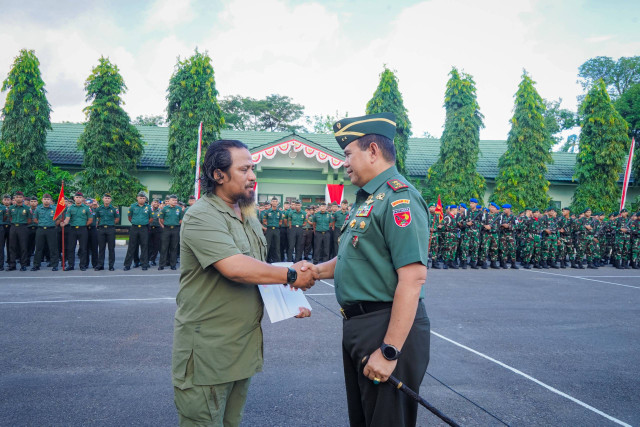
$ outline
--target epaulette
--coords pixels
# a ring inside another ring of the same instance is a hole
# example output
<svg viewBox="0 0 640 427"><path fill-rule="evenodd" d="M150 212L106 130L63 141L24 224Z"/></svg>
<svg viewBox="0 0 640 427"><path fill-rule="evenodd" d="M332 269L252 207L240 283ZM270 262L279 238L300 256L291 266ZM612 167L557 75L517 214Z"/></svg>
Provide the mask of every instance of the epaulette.
<svg viewBox="0 0 640 427"><path fill-rule="evenodd" d="M408 188L408 185L407 185L398 179L393 179L388 181L387 180L387 184L396 192L402 189Z"/></svg>

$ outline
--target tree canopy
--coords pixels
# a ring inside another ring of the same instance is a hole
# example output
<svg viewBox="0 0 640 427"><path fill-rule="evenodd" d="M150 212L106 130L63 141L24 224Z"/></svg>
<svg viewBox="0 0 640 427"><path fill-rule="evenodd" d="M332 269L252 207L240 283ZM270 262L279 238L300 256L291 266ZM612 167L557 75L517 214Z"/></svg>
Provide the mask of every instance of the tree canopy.
<svg viewBox="0 0 640 427"><path fill-rule="evenodd" d="M475 82L469 74L461 73L454 67L450 73L450 77L446 87L444 104L446 111L445 125L441 140L439 159L428 169L426 195L427 199L435 201L440 194L443 204L456 203L466 201L470 198L476 198L482 202L485 190L485 179L478 173L476 168L479 154L479 132L483 126L483 116L480 112L476 92Z"/></svg>
<svg viewBox="0 0 640 427"><path fill-rule="evenodd" d="M36 172L44 171L47 175L51 168L51 164L47 157L46 144L46 134L51 128L50 118L51 108L46 96L45 84L41 76L39 61L33 50L22 49L15 59L12 67L7 77L2 83L2 92L8 91L5 104L2 110L2 122L0 148L0 187L4 191L13 192L20 190L28 194L35 194L39 187Z"/></svg>
<svg viewBox="0 0 640 427"><path fill-rule="evenodd" d="M203 122L203 152L209 144L216 140L220 139L220 130L226 123L217 100L218 92L215 85L214 71L211 59L207 53L196 52L192 56L184 60L178 60L169 83L167 99L168 105L169 136L167 161L171 177L171 189L179 198L184 199L193 193L195 178L196 150L198 141L199 122Z"/></svg>
<svg viewBox="0 0 640 427"><path fill-rule="evenodd" d="M507 141L507 150L500 158L498 164L498 173L496 177L496 185L491 200L500 204L509 203L518 211L528 206L547 207L549 200L547 193L550 184L545 177L547 170L547 164L552 162L550 151L553 141L550 136L549 130L546 126L545 113L545 103L535 88L533 80L525 71L515 96L514 114L511 120L511 128ZM551 123L557 123L554 119Z"/></svg>
<svg viewBox="0 0 640 427"><path fill-rule="evenodd" d="M144 188L138 179L133 175L144 149L140 134L130 121L130 117L124 110L121 95L126 92L126 86L117 66L107 58L101 57L98 64L92 71L85 83L86 101L92 103L84 109L87 120L85 128L78 141L78 147L84 152L83 169L81 176L81 185L84 192L98 198L107 192L111 193L114 205L127 205L133 202L138 192Z"/></svg>
<svg viewBox="0 0 640 427"><path fill-rule="evenodd" d="M396 118L396 135L394 139L394 143L396 150L396 165L400 174L407 175L406 160L408 149L408 139L411 135L411 123L408 116L408 111L404 105L402 95L399 90L398 79L394 73L385 66L383 71L380 75L380 81L378 86L372 97L366 105L366 114L374 114L386 112L394 113Z"/></svg>
<svg viewBox="0 0 640 427"><path fill-rule="evenodd" d="M167 125L167 121L165 116L161 115L138 115L133 122L134 125L151 126L163 127Z"/></svg>
<svg viewBox="0 0 640 427"><path fill-rule="evenodd" d="M272 94L263 99L258 100L250 97L243 97L239 95L234 95L223 98L219 103L225 119L225 128L243 131L285 131L289 132L304 131L304 126L296 122L303 118L304 112L304 106L294 103L291 97L276 94Z"/></svg>
<svg viewBox="0 0 640 427"><path fill-rule="evenodd" d="M609 212L618 209L620 198L620 188L618 182L623 171L623 164L629 148L628 125L615 109L607 92L606 83L602 80L598 80L592 87L581 106L580 111L582 123L582 128L579 141L579 152L577 156L574 178L579 182L574 193L572 206L575 211L581 211L588 207L594 210Z"/></svg>
<svg viewBox="0 0 640 427"><path fill-rule="evenodd" d="M590 89L599 79L603 81L612 99L616 99L629 89L634 85L640 83L640 56L628 57L622 57L617 60L604 56L600 56L588 60L579 67L578 81L582 86L585 91Z"/></svg>

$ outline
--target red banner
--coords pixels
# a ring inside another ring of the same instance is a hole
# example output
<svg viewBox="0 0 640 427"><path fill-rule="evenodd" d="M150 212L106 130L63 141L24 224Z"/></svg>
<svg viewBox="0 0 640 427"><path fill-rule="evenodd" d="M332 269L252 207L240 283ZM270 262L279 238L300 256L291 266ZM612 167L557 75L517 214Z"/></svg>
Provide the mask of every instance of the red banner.
<svg viewBox="0 0 640 427"><path fill-rule="evenodd" d="M62 181L61 188L57 202L56 209L54 215L54 220L58 218L59 215L63 212L65 208L64 199L64 181Z"/></svg>
<svg viewBox="0 0 640 427"><path fill-rule="evenodd" d="M435 211L435 215L437 215L439 219L439 222L442 222L443 220L444 213L441 201L440 195L438 195L438 198Z"/></svg>
<svg viewBox="0 0 640 427"><path fill-rule="evenodd" d="M335 202L339 204L341 203L343 196L344 189L344 185L340 184L327 184L325 198L326 203L330 203Z"/></svg>

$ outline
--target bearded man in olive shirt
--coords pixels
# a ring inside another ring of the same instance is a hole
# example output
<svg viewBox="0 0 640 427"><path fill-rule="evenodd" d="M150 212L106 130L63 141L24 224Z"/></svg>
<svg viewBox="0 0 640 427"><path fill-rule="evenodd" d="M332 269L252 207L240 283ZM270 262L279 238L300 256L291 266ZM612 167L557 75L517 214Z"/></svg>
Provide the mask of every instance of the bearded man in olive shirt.
<svg viewBox="0 0 640 427"><path fill-rule="evenodd" d="M297 288L307 289L313 285L316 275L309 269L302 271L301 262L291 268L275 266L265 263L267 245L260 223L256 216L253 190L256 178L250 152L241 141L223 140L212 143L207 150L204 162L204 187L207 193L195 203L184 216L180 233L181 263L180 288L176 299L178 307L175 315L172 369L175 402L181 426L212 425L236 426L240 423L251 377L263 368L261 319L263 315L263 304L256 284L288 283ZM298 317L307 317L311 312L302 309Z"/></svg>

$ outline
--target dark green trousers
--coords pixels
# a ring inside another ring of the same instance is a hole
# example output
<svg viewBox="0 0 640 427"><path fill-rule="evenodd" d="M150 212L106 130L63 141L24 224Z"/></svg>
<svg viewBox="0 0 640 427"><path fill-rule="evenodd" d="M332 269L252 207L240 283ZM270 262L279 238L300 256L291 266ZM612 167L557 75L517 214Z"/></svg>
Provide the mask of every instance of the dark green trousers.
<svg viewBox="0 0 640 427"><path fill-rule="evenodd" d="M159 264L160 267L164 267L168 266L175 267L177 263L178 245L180 237L180 226L171 226L165 225L161 233L161 248Z"/></svg>
<svg viewBox="0 0 640 427"><path fill-rule="evenodd" d="M388 308L343 320L343 361L349 418L351 427L360 426L383 427L416 426L418 403L387 383L376 385L363 374L362 358L371 354L382 345L390 320L391 308ZM403 347L402 352L393 375L413 390L418 393L428 365L430 346L430 324L424 304L420 301L415 320Z"/></svg>
<svg viewBox="0 0 640 427"><path fill-rule="evenodd" d="M87 249L88 243L88 231L86 226L74 226L68 225L65 229L65 234L68 234L68 243L65 248L67 253L66 258L69 267L75 267L76 244L78 244L78 255L80 268L88 268L88 253Z"/></svg>
<svg viewBox="0 0 640 427"><path fill-rule="evenodd" d="M149 229L148 225L131 225L129 232L129 243L124 262L124 267L130 267L132 262L134 259L134 254L138 252L138 245L140 249L140 260L142 267L147 268L149 267L148 258L148 245Z"/></svg>
<svg viewBox="0 0 640 427"><path fill-rule="evenodd" d="M115 239L116 233L115 226L99 226L97 230L98 250L98 256L97 267L104 268L106 250L108 247L109 255L109 268L114 268L115 260Z"/></svg>
<svg viewBox="0 0 640 427"><path fill-rule="evenodd" d="M314 263L322 262L326 262L329 258L330 246L330 236L331 230L326 231L316 231L314 237L314 244L313 257Z"/></svg>
<svg viewBox="0 0 640 427"><path fill-rule="evenodd" d="M268 246L267 253L267 262L273 263L274 262L281 262L280 253L280 227L267 227L266 234L266 238Z"/></svg>
<svg viewBox="0 0 640 427"><path fill-rule="evenodd" d="M303 255L304 245L304 234L302 226L294 226L292 225L288 232L288 241L287 262L297 262L301 260Z"/></svg>
<svg viewBox="0 0 640 427"><path fill-rule="evenodd" d="M50 262L52 265L57 267L59 259L58 244L58 239L56 227L52 226L53 227L38 227L36 231L35 242L35 248L34 267L40 267L45 247L48 247L50 256Z"/></svg>

